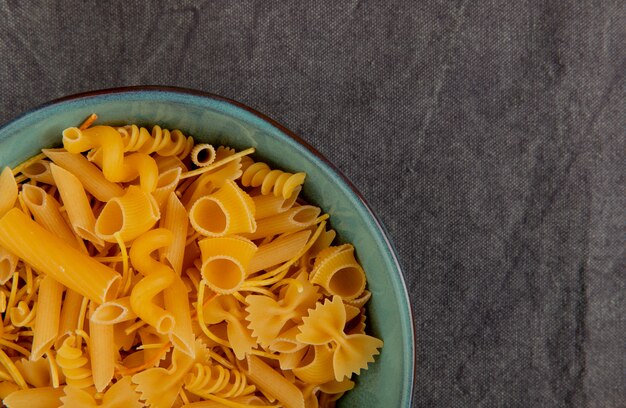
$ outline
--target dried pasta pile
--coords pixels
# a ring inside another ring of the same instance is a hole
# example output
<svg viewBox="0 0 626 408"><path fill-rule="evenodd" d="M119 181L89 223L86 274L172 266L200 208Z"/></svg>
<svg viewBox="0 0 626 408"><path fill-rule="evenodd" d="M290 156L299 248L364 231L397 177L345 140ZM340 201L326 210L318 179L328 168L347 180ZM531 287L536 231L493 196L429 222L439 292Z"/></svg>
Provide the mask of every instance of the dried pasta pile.
<svg viewBox="0 0 626 408"><path fill-rule="evenodd" d="M365 333L366 278L350 244L334 245L335 231L326 228L327 215L297 198L306 175L274 170L248 156L254 149L237 152L229 147L197 144L179 131L155 128L92 126L95 115L79 128L71 127L63 131L63 148L47 150L12 170L6 167L0 176L0 285L0 395L7 407L72 407L255 407L331 407L340 396L354 386L351 376L367 366L383 343Z"/></svg>

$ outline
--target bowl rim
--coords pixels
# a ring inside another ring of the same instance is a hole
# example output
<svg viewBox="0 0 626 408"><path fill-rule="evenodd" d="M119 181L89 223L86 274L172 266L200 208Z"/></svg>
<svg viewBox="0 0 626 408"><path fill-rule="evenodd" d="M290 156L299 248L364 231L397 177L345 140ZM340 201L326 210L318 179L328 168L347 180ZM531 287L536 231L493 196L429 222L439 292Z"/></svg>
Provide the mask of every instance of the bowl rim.
<svg viewBox="0 0 626 408"><path fill-rule="evenodd" d="M389 238L387 229L371 208L364 197L348 177L343 174L337 167L308 142L279 122L255 109L236 100L216 94L196 89L175 86L155 85L137 85L129 86L105 88L72 94L47 101L23 112L17 116L0 125L0 133L6 128L11 126L33 113L43 109L68 102L73 102L83 99L89 99L94 97L145 92L150 93L171 93L205 98L232 105L249 113L261 120L268 123L290 138L294 140L305 148L328 167L344 182L361 204L376 226L393 264L399 272L400 284L407 306L407 311L409 316L410 344L412 355L410 371L408 403L412 404L415 382L417 365L416 340L416 328L413 316L413 307L406 284L406 277L397 255L395 247Z"/></svg>

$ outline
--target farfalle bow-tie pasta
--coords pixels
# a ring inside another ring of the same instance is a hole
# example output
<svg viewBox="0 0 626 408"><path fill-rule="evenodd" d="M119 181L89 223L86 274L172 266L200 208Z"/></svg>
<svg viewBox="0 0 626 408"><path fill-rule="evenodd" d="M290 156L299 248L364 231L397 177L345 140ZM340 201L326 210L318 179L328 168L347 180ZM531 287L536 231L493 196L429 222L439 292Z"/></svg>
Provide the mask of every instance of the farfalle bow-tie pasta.
<svg viewBox="0 0 626 408"><path fill-rule="evenodd" d="M15 407L225 407L244 408L264 406L294 408L331 407L346 392L354 387L353 376L373 362L384 342L365 333L366 276L351 244L333 245L336 232L326 226L328 215L298 197L307 174L289 173L250 159L253 148L237 152L230 147L198 144L178 130L171 131L155 125L151 130L137 126L91 126L97 117L93 114L84 124L63 131L63 148L48 149L13 169L5 168L0 174L0 393L4 406Z"/></svg>

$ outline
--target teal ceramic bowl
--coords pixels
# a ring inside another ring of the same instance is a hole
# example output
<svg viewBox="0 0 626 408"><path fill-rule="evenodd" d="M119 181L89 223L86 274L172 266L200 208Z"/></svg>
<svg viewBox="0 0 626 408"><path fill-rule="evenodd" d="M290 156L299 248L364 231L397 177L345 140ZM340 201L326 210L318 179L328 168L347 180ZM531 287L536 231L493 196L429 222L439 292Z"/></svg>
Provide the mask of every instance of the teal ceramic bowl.
<svg viewBox="0 0 626 408"><path fill-rule="evenodd" d="M304 198L320 207L330 215L331 226L337 231L340 240L353 243L358 257L367 274L368 286L373 295L368 305L368 333L384 340L384 346L376 360L358 376L356 388L345 395L339 402L339 407L410 407L415 361L415 340L410 305L402 273L393 249L380 224L357 191L332 165L310 146L287 129L261 114L239 103L220 97L196 91L176 88L150 87L133 87L92 92L63 98L44 105L17 118L0 129L0 167L16 165L47 147L58 146L63 128L76 125L93 112L99 114L98 124L119 124L134 123L146 125L155 124L168 128L178 128L204 142L227 145L240 149L256 147L255 157L287 171L306 171L307 177L303 191Z"/></svg>

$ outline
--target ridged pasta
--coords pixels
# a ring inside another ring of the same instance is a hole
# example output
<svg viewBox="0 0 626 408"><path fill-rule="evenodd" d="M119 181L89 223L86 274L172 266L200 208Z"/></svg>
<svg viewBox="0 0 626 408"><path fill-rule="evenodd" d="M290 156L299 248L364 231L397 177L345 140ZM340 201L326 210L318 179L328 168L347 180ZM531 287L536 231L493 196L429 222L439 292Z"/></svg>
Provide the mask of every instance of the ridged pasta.
<svg viewBox="0 0 626 408"><path fill-rule="evenodd" d="M0 218L13 207L17 199L18 195L18 187L12 172L9 167L5 167L0 175L0 190L2 193L0 196Z"/></svg>
<svg viewBox="0 0 626 408"><path fill-rule="evenodd" d="M256 245L252 242L244 238L236 236L228 237L208 238L198 241L202 255L202 262L201 273L203 278L211 289L217 293L222 294L232 293L238 290L242 285L247 274L247 269L257 249Z"/></svg>
<svg viewBox="0 0 626 408"><path fill-rule="evenodd" d="M211 164L215 161L216 157L216 151L214 147L209 144L205 143L195 145L190 154L192 162L199 167L203 167L207 166Z"/></svg>
<svg viewBox="0 0 626 408"><path fill-rule="evenodd" d="M127 190L123 196L112 198L104 207L98 217L95 224L95 233L103 240L109 242L116 242L116 234L119 234L120 239L124 242L130 242L153 227L160 217L160 211L157 203L152 195L134 186L129 186Z"/></svg>
<svg viewBox="0 0 626 408"><path fill-rule="evenodd" d="M331 247L320 252L316 259L311 277L311 282L321 286L331 295L337 295L346 300L351 300L357 298L365 290L366 280L365 273L354 257L354 248L350 243L335 247Z"/></svg>
<svg viewBox="0 0 626 408"><path fill-rule="evenodd" d="M75 335L70 335L65 340L61 346L57 351L56 361L66 378L66 383L79 389L87 388L93 385L93 381L92 374L89 363L89 359L82 349L79 338Z"/></svg>
<svg viewBox="0 0 626 408"><path fill-rule="evenodd" d="M253 232L242 235L252 240L268 237L280 234L295 232L307 228L314 224L321 211L318 207L307 205L295 207L289 210L271 217L260 219L256 224L256 228Z"/></svg>
<svg viewBox="0 0 626 408"><path fill-rule="evenodd" d="M262 194L266 195L272 193L276 196L281 196L285 199L290 198L296 189L300 187L304 182L306 174L302 172L294 173L289 173L279 170L272 170L267 164L260 162L255 162L247 156L242 159L242 169L243 173L241 179L242 185L256 187L261 186Z"/></svg>
<svg viewBox="0 0 626 408"><path fill-rule="evenodd" d="M19 259L16 255L11 252L0 246L0 285L3 285L10 280L16 270L18 263Z"/></svg>
<svg viewBox="0 0 626 408"><path fill-rule="evenodd" d="M217 237L227 235L243 233L250 233L256 231L256 223L254 219L254 204L251 198L239 187L232 180L227 180L221 188L211 195L202 197L194 203L189 212L189 216L191 224L196 231L206 236Z"/></svg>

